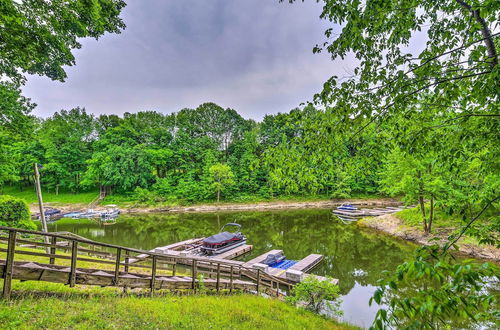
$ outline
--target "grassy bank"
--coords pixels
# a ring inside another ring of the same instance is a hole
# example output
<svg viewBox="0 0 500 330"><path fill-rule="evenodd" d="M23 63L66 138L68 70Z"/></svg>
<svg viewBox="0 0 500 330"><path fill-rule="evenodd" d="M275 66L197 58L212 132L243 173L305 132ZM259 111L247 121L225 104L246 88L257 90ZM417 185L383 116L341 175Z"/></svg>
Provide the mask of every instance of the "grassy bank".
<svg viewBox="0 0 500 330"><path fill-rule="evenodd" d="M442 244L448 242L448 237L458 231L462 227L464 223L459 215L454 214L450 214L439 209L435 209L434 219L431 234L425 234L423 231L422 216L419 208L411 208L392 214L388 214L378 217L372 217L364 218L358 222L361 226L366 226L380 230L401 238L421 244L428 245L437 243ZM500 260L500 249L490 245L480 244L475 237L464 235L457 243L459 249L462 253L476 258L487 259L496 261ZM498 216L487 212L483 217L483 221L498 221ZM429 214L429 210L426 210L426 214Z"/></svg>
<svg viewBox="0 0 500 330"><path fill-rule="evenodd" d="M167 295L153 298L131 294L125 295L112 288L77 288L71 289L59 284L36 282L19 283L15 280L13 301L9 302L0 301L0 329L33 329L37 328L52 329L68 328L75 329L191 329L230 328L253 329L257 328L274 329L354 329L351 326L337 323L301 309L296 308L274 299L269 299L245 294L229 296L197 295L182 296L178 295Z"/></svg>
<svg viewBox="0 0 500 330"><path fill-rule="evenodd" d="M76 203L80 204L87 204L91 202L99 195L99 190L91 191L77 193L67 192L61 191L58 195L53 192L49 192L43 191L43 201L46 203L55 203L72 204ZM3 187L3 194L10 195L16 197L21 198L25 200L30 204L38 202L36 193L34 189L30 188L26 188L22 191L15 187Z"/></svg>

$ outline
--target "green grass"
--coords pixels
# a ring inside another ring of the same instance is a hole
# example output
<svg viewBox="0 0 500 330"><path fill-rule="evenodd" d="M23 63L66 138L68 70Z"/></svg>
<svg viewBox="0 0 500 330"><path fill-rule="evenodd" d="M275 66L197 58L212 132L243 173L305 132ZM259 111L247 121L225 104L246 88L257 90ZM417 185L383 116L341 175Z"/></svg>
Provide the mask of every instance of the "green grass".
<svg viewBox="0 0 500 330"><path fill-rule="evenodd" d="M35 329L39 328L50 329L201 329L235 329L354 329L354 327L336 322L286 304L281 301L243 294L229 296L221 295L175 295L171 294L152 298L133 294L125 295L115 289L107 288L67 288L62 285L42 282L28 282L20 283L15 281L12 302L0 301L0 329Z"/></svg>
<svg viewBox="0 0 500 330"><path fill-rule="evenodd" d="M435 209L434 212L433 228L456 228L460 226L461 222L460 218L455 215L451 215L439 209ZM407 225L411 227L422 227L422 214L419 207L414 208L406 209L396 213L395 216L401 220ZM426 206L426 216L428 220L430 208Z"/></svg>
<svg viewBox="0 0 500 330"><path fill-rule="evenodd" d="M54 192L43 191L43 201L46 203L76 204L88 204L94 200L100 193L96 190L97 191L82 192L78 193L66 192L63 191L56 195ZM37 203L37 197L36 193L33 189L28 187L21 191L16 187L3 187L3 194L10 195L16 197L21 198L25 200L29 203Z"/></svg>

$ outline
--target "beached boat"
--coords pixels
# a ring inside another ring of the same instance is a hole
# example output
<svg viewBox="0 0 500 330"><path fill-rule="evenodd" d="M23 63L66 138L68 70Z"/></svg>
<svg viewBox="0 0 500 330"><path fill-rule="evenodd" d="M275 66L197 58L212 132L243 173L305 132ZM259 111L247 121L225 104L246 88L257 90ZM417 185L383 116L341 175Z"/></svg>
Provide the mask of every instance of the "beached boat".
<svg viewBox="0 0 500 330"><path fill-rule="evenodd" d="M341 204L341 205L337 207L337 210L349 211L353 211L357 210L357 207L353 206L352 204L345 203Z"/></svg>
<svg viewBox="0 0 500 330"><path fill-rule="evenodd" d="M246 244L246 238L240 231L242 225L235 223L228 223L222 227L219 233L211 236L204 239L200 248L201 252L207 255L214 255L228 251L244 244ZM235 227L237 228L236 232L230 232L223 230L228 227Z"/></svg>
<svg viewBox="0 0 500 330"><path fill-rule="evenodd" d="M44 214L46 221L55 220L59 218L62 217L62 214L61 210L50 207L46 207L45 209L44 207ZM36 219L40 220L41 218L40 213L36 213L33 217L35 219Z"/></svg>
<svg viewBox="0 0 500 330"><path fill-rule="evenodd" d="M105 220L106 219L116 219L119 215L122 212L115 206L117 205L107 205L105 211L100 212L101 219Z"/></svg>

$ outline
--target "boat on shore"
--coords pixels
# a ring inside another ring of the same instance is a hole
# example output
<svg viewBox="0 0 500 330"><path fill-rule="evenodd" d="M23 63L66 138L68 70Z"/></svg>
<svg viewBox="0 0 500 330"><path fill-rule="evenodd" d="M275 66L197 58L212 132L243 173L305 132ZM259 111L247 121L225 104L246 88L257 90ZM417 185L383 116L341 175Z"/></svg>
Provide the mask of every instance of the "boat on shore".
<svg viewBox="0 0 500 330"><path fill-rule="evenodd" d="M45 207L44 210L44 214L45 220L50 221L54 221L62 217L63 215L61 210L55 208L49 207ZM36 213L31 217L34 219L41 220L41 216L40 213Z"/></svg>
<svg viewBox="0 0 500 330"><path fill-rule="evenodd" d="M355 206L351 204L347 203L344 203L337 207L337 210L346 211L354 211L359 209Z"/></svg>
<svg viewBox="0 0 500 330"><path fill-rule="evenodd" d="M230 250L242 245L246 244L246 238L240 231L242 225L235 223L226 223L221 229L219 233L206 238L202 242L200 249L201 252L206 255L214 255L222 253ZM237 228L235 232L223 231L228 227L235 227Z"/></svg>

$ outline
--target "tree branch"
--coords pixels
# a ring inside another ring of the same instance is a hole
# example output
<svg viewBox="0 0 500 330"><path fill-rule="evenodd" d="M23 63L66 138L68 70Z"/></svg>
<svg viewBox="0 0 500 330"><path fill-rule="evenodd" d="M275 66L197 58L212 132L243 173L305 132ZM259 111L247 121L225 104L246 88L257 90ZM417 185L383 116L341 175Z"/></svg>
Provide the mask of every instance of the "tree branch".
<svg viewBox="0 0 500 330"><path fill-rule="evenodd" d="M496 201L500 199L500 196L498 196L488 202L487 203L483 208L473 219L469 221L466 226L463 227L460 233L451 243L447 245L443 251L443 254L462 237L465 233L476 220L478 220L481 215Z"/></svg>
<svg viewBox="0 0 500 330"><path fill-rule="evenodd" d="M494 44L492 34L485 20L481 16L479 8L475 10L468 4L462 0L456 0L457 3L471 13L472 17L481 25L481 32L486 46L488 51L488 55L492 60L491 64L494 68L498 63L498 57L495 45Z"/></svg>

